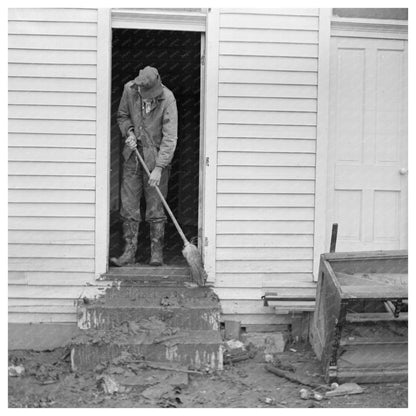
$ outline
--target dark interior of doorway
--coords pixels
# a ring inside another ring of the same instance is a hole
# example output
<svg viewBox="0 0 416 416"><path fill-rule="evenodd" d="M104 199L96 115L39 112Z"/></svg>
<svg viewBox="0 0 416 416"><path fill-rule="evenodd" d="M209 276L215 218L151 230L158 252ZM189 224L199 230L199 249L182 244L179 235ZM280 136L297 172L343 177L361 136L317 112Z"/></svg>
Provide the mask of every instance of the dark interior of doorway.
<svg viewBox="0 0 416 416"><path fill-rule="evenodd" d="M122 224L119 213L120 203L120 186L122 175L122 139L116 120L116 115L124 84L137 76L140 69L148 65L158 68L163 84L174 93L177 102L178 114L178 141L172 165L167 201L188 238L191 239L198 236L198 209L200 113L200 93L201 33L191 32L153 30L112 29L112 98L111 141L110 214L110 256L117 256L123 251ZM183 265L184 261L181 252L183 245L170 219L166 225L164 259L166 264ZM143 221L140 226L137 259L140 264L147 264L150 257L149 224ZM144 215L144 203L142 199L142 212Z"/></svg>

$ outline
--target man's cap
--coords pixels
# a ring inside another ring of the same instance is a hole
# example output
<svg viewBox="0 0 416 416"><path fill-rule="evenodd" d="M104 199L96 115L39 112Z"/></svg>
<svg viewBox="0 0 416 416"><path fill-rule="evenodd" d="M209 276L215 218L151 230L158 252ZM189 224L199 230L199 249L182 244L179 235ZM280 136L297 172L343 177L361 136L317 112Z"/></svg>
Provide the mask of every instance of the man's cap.
<svg viewBox="0 0 416 416"><path fill-rule="evenodd" d="M160 76L156 68L147 66L145 68L139 71L139 75L134 80L136 84L140 87L140 93L143 98L150 99L154 98L160 95L163 91L163 85L162 87Z"/></svg>

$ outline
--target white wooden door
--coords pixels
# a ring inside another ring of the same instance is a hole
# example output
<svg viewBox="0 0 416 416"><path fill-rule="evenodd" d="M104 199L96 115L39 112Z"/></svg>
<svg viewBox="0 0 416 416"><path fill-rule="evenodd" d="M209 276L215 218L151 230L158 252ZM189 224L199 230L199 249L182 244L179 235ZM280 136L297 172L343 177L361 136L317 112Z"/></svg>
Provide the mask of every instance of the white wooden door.
<svg viewBox="0 0 416 416"><path fill-rule="evenodd" d="M337 247L336 251L384 250L407 248L407 44L405 40L386 39L333 37L331 43L330 100L330 124L328 164L328 204L327 231L331 230L331 224L335 222L339 224Z"/></svg>

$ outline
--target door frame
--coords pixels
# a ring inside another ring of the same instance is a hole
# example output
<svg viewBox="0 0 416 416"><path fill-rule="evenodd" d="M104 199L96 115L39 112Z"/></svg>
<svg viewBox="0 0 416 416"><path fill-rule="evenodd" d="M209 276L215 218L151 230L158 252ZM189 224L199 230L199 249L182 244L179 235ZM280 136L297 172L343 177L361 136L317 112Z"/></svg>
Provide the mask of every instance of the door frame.
<svg viewBox="0 0 416 416"><path fill-rule="evenodd" d="M98 9L97 34L97 100L96 155L95 242L95 274L97 279L108 270L109 245L110 173L111 107L111 66L112 28L170 30L201 32L201 60L200 139L200 156L198 218L198 243L208 276L208 282L214 283L215 277L216 194L217 113L218 103L218 69L219 15L218 10L178 11L158 9Z"/></svg>
<svg viewBox="0 0 416 416"><path fill-rule="evenodd" d="M349 37L408 40L408 21L377 19L343 18L332 16L332 9L319 9L324 13L322 23L320 17L318 82L317 142L316 155L315 209L314 255L313 274L314 280L318 281L319 263L320 255L329 251L329 243L331 232L327 227L326 219L328 202L328 186L327 177L328 173L329 121L329 97L330 92L329 79L330 57L330 37Z"/></svg>

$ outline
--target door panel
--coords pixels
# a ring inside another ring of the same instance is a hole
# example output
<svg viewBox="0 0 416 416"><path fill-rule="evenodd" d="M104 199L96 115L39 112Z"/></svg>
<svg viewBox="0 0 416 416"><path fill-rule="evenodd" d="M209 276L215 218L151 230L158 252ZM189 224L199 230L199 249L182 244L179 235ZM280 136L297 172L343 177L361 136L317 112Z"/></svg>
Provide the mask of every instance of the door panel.
<svg viewBox="0 0 416 416"><path fill-rule="evenodd" d="M331 229L331 224L335 222L339 224L337 251L350 251L407 248L407 41L400 40L371 39L332 37L331 42L330 117L330 130L328 159L328 217L327 230Z"/></svg>

